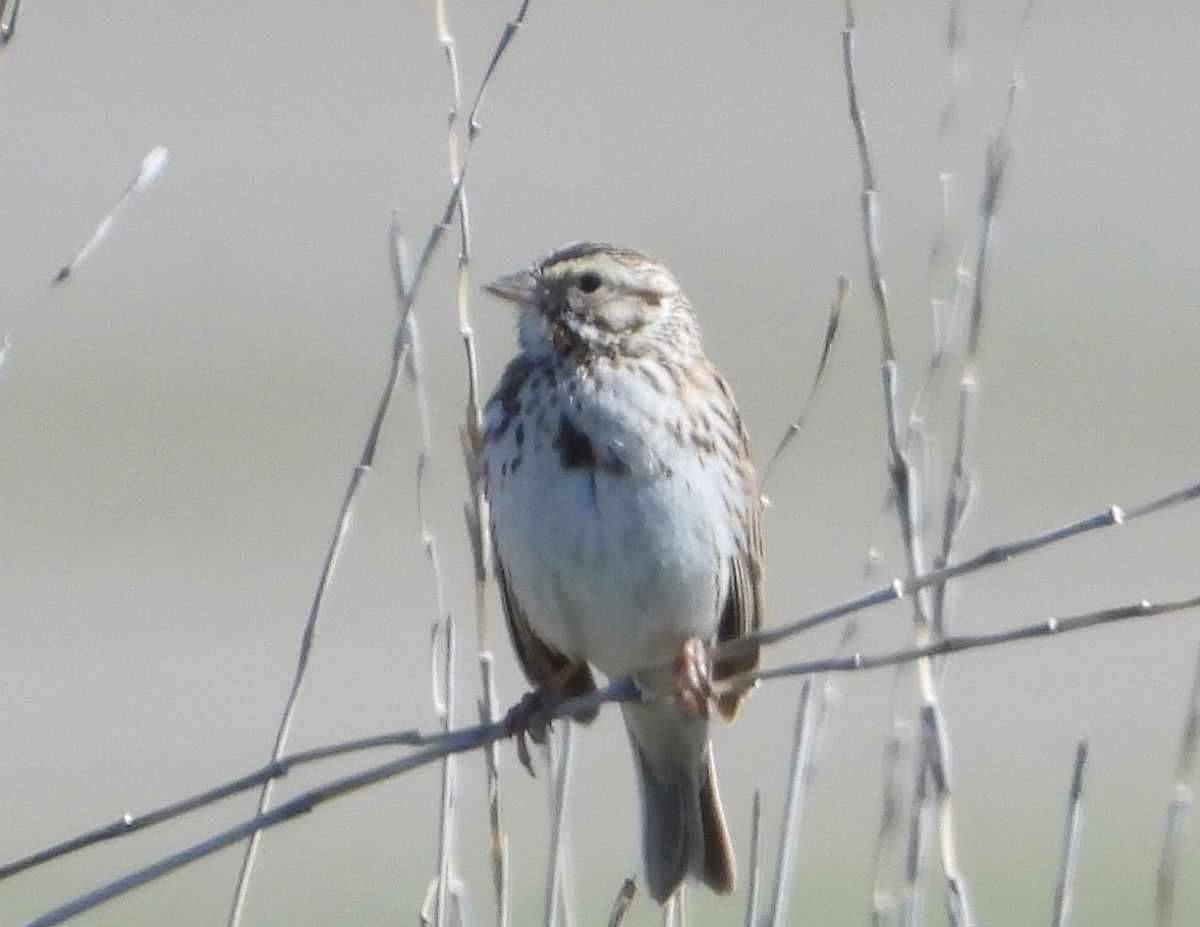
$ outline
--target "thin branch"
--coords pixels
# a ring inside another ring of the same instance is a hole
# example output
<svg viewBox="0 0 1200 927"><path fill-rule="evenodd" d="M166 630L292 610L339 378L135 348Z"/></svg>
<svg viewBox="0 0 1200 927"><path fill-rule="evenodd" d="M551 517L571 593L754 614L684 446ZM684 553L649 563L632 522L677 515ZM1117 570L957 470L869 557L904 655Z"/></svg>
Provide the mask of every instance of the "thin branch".
<svg viewBox="0 0 1200 927"><path fill-rule="evenodd" d="M278 761L286 746L306 672L319 616L347 532L355 498L362 480L373 464L376 448L405 360L409 316L434 255L461 202L468 160L465 156L458 169L440 218L431 229L416 267L401 298L390 369L358 463L351 474L302 635L300 649L292 683L276 734L270 760ZM256 830L247 845L227 923L234 927L240 922L248 891L249 882L260 839ZM506 29L493 54L493 63L482 80L476 96L477 107L502 51L508 46L511 30ZM262 815L270 804L272 785L269 781L259 795L258 810ZM527 3L520 8L522 16Z"/></svg>
<svg viewBox="0 0 1200 927"><path fill-rule="evenodd" d="M1167 927L1172 922L1180 847L1187 817L1195 800L1193 781L1200 749L1200 652L1198 652L1175 769L1172 796L1167 808L1167 820L1156 878L1155 909L1155 927Z"/></svg>
<svg viewBox="0 0 1200 927"><path fill-rule="evenodd" d="M685 900L687 892L686 882L670 897L662 907L660 922L663 927L687 927Z"/></svg>
<svg viewBox="0 0 1200 927"><path fill-rule="evenodd" d="M489 850L496 903L496 927L507 927L509 921L510 875L507 838L502 827L500 799L499 756L498 745L493 742L484 747L489 814L489 830L491 837ZM483 695L477 704L481 724L494 724L500 717L493 665L494 660L491 652L484 652L479 655Z"/></svg>
<svg viewBox="0 0 1200 927"><path fill-rule="evenodd" d="M449 911L448 900L451 892L450 875L453 861L455 812L457 804L457 766L452 756L448 755L442 765L441 790L439 812L439 835L437 857L435 925L445 927ZM455 627L451 616L447 614L444 620L444 676L442 694L443 709L439 717L439 726L447 733L453 729L455 721L456 642Z"/></svg>
<svg viewBox="0 0 1200 927"><path fill-rule="evenodd" d="M959 383L959 397L954 457L950 472L943 506L941 547L933 564L934 568L943 567L951 561L955 542L966 517L974 492L974 480L967 465L969 436L975 416L979 392L979 352L991 258L999 220L999 203L1012 151L1011 135L1021 88L1018 41L1018 50L1000 130L986 151L983 191L980 206L982 226L974 262L972 296L966 340L966 359ZM956 4L952 4L949 30L952 66L956 73L962 65L956 59L962 43L963 18ZM934 588L932 617L935 634L945 634L946 585ZM1032 8L1032 3L1025 8L1019 31L1022 36Z"/></svg>
<svg viewBox="0 0 1200 927"><path fill-rule="evenodd" d="M359 487L373 466L380 435L402 371L406 365L407 343L401 338L402 322L395 339L390 371L359 459L346 488L303 632L293 680L277 730L269 762L277 762L283 755L293 723L312 651L318 621L348 530ZM230 927L235 927L240 921L248 895L249 883L262 833L257 831L252 834L246 847L227 921ZM269 806L274 787L274 780L264 783L258 798L257 808L259 815L264 814Z"/></svg>
<svg viewBox="0 0 1200 927"><path fill-rule="evenodd" d="M891 894L883 888L883 862L888 846L898 834L903 804L901 779L902 761L906 755L908 739L906 725L898 718L893 717L892 729L886 741L884 751L884 770L881 813L872 858L872 898L871 925L878 927L890 922L895 912L895 901Z"/></svg>
<svg viewBox="0 0 1200 927"><path fill-rule="evenodd" d="M800 819L815 735L814 728L815 713L812 695L813 681L806 678L801 688L796 714L788 786L780 822L779 844L773 893L766 923L774 927L780 927L785 923L790 891L794 873L794 859Z"/></svg>
<svg viewBox="0 0 1200 927"><path fill-rule="evenodd" d="M156 146L146 154L135 177L128 185L110 210L93 231L92 235L70 263L59 270L51 284L58 283L65 279L81 265L108 234L121 210L135 197L151 185L163 172L169 159L169 152L164 146Z"/></svg>
<svg viewBox="0 0 1200 927"><path fill-rule="evenodd" d="M848 278L841 276L838 281L837 293L831 306L824 339L816 371L807 397L797 418L789 424L766 467L760 482L760 493L765 496L768 480L777 461L803 427L823 376L835 341L842 312L849 301L850 285Z"/></svg>
<svg viewBox="0 0 1200 927"><path fill-rule="evenodd" d="M620 927L637 893L637 883L635 877L626 877L615 899L607 923L607 927Z"/></svg>
<svg viewBox="0 0 1200 927"><path fill-rule="evenodd" d="M435 597L435 617L433 637L437 639L442 621L449 616L443 578L436 537L430 527L426 513L425 480L432 453L432 434L431 417L423 370L423 361L417 315L411 310L396 334L405 363L404 368L408 380L413 389L420 428L420 445L417 458L415 493L418 523L421 543L430 567ZM393 210L389 226L389 257L399 312L411 287L412 273L407 240L402 231L397 211ZM441 697L434 685L434 707L440 710Z"/></svg>
<svg viewBox="0 0 1200 927"><path fill-rule="evenodd" d="M845 0L845 27L842 34L842 54L849 112L855 135L861 170L861 214L869 280L878 316L878 323L882 338L883 361L894 361L895 353L891 335L886 287L880 271L879 256L879 218L875 177L868 144L864 116L859 100L853 53L855 30L855 17L851 0Z"/></svg>
<svg viewBox="0 0 1200 927"><path fill-rule="evenodd" d="M955 451L943 503L941 547L934 561L934 568L944 567L951 561L954 546L973 497L974 481L967 464L968 440L978 401L978 353L990 259L998 218L999 197L1010 151L1009 131L1017 99L1018 83L1014 75L1008 99L1008 105L998 137L988 148L985 170L985 190L981 205L983 229L977 250L973 279L972 302L967 339L966 360L960 379ZM933 591L932 618L935 635L945 634L947 585L941 583ZM952 4L949 31L953 68L958 71L957 53L961 45L962 21L961 11ZM930 365L930 378L937 363L938 350Z"/></svg>
<svg viewBox="0 0 1200 927"><path fill-rule="evenodd" d="M795 876L794 860L799 833L799 823L806 793L816 773L820 751L829 727L834 688L827 673L805 680L796 717L791 766L779 834L779 846L770 912L763 922L777 926L785 923L790 902L791 887ZM857 622L852 619L846 623L834 653L842 652L857 633Z"/></svg>
<svg viewBox="0 0 1200 927"><path fill-rule="evenodd" d="M871 669L916 661L927 658L1062 634L1136 618L1148 618L1192 609L1200 607L1200 594L1194 597L1157 603L1146 601L1059 618L1052 618L1010 629L990 633L947 637L932 643L877 655L855 654L793 664L762 670L730 687L735 690L747 689L762 681L821 672L840 672Z"/></svg>
<svg viewBox="0 0 1200 927"><path fill-rule="evenodd" d="M959 302L956 298L962 289L962 274L956 271L954 255L957 249L952 241L955 224L956 177L947 163L951 132L958 124L967 68L964 51L966 44L965 18L960 0L950 0L947 6L946 39L949 90L939 117L936 144L940 204L939 227L929 249L930 301L933 347L924 383L914 404L914 418L925 419L924 400L935 392L934 386L947 355ZM937 296L940 279L953 278L955 298L948 301Z"/></svg>
<svg viewBox="0 0 1200 927"><path fill-rule="evenodd" d="M458 170L458 179L451 182L451 187L440 217L431 229L413 274L412 282L401 307L401 324L405 319L418 295L433 256L440 245L443 234L453 221L463 190L472 149L468 146ZM470 118L469 134L475 134L478 126L478 113L481 108L485 92L505 51L526 13L530 0L523 1L514 20L507 23L495 49L490 63L478 86Z"/></svg>
<svg viewBox="0 0 1200 927"><path fill-rule="evenodd" d="M550 738L548 756L551 768L550 785L550 795L551 805L548 873L545 884L543 927L559 927L559 923L567 923L566 913L568 898L565 882L566 855L565 851L566 807L569 790L573 724L565 724L558 736Z"/></svg>
<svg viewBox="0 0 1200 927"><path fill-rule="evenodd" d="M914 759L919 767L915 778L914 791L909 810L910 814L905 863L905 886L901 904L899 924L903 927L915 927L919 922L922 911L924 882L924 873L928 855L926 851L929 839L931 808L928 802L929 783L928 758L922 750L914 750Z"/></svg>
<svg viewBox="0 0 1200 927"><path fill-rule="evenodd" d="M456 51L456 42L450 30L444 0L434 0L437 39L445 54L450 85L451 103L447 119L447 151L449 178L452 185L460 184L463 172L460 161L457 126L462 100L461 82ZM454 828L454 794L455 768L448 756L443 768L443 798L439 826L441 834L436 894L437 902L437 927L445 927L446 907L452 860L452 839ZM466 269L469 243L466 190L460 186L457 210L459 220L460 242L458 269L458 293L460 319L465 312ZM453 644L451 619L448 613L439 612L438 621L445 629L448 663ZM444 696L447 703L453 702L454 680L448 677L445 683ZM447 718L444 726L448 731L452 725Z"/></svg>
<svg viewBox="0 0 1200 927"><path fill-rule="evenodd" d="M214 836L102 886L42 915L28 923L28 927L50 927L138 887L273 826L307 813L324 803L421 767L442 761L449 752L457 753L477 748L483 744L510 735L504 724L467 728L440 739L437 744L410 755L337 779L258 814ZM608 687L610 697L620 690Z"/></svg>
<svg viewBox="0 0 1200 927"><path fill-rule="evenodd" d="M842 44L847 98L862 171L862 223L869 281L875 295L883 358L882 372L889 474L909 576L917 576L929 570L922 535L925 511L923 471L914 465L911 445L916 441L935 375L942 365L946 344L935 315L934 346L926 377L909 420L910 428L902 435L898 408L899 374L890 326L885 287L879 263L879 209L854 64L854 16L851 0L846 0L846 22ZM966 468L967 433L976 394L974 365L983 306L981 278L989 249L1004 158L990 157L985 208L985 227L981 246L968 351L968 367L961 384L959 426L955 456L943 509L942 545L933 566L947 565L970 498L971 480ZM948 757L931 756L921 768L946 772L934 791L947 912L952 925L970 925L973 919L965 884L956 859ZM945 585L938 585L926 594L917 593L913 599L914 639L918 647L944 635ZM938 676L932 663L920 659L915 669L926 716L937 720L936 736L923 741L929 748L948 750L948 740L939 703ZM960 10L952 4L947 33L953 71L957 77L963 31ZM955 104L953 96L944 113L939 132L939 146L944 142ZM941 237L935 242L930 258L932 269L939 245L945 246L948 213L944 211ZM910 921L919 914L916 905L906 907ZM925 819L915 810L917 825ZM925 841L918 839L914 844L923 849Z"/></svg>
<svg viewBox="0 0 1200 927"><path fill-rule="evenodd" d="M357 739L307 750L283 757L256 770L195 795L137 815L127 813L110 823L0 866L0 882L39 865L107 840L131 834L156 824L163 823L286 775L295 768L325 759L391 746L425 746L442 741L441 735L425 736L412 729Z"/></svg>
<svg viewBox="0 0 1200 927"><path fill-rule="evenodd" d="M1078 744L1068 802L1068 811L1063 842L1059 873L1053 904L1051 927L1068 927L1078 861L1082 815L1082 802L1084 777L1088 755L1088 741L1084 740Z"/></svg>
<svg viewBox="0 0 1200 927"><path fill-rule="evenodd" d="M428 399L424 383L416 310L408 313L404 326L397 331L406 362L404 366L406 377L413 388L421 436L417 459L415 492L419 535L431 573L435 597L435 615L430 634L430 677L434 709L444 732L454 727L455 632L447 606L436 540L426 516L425 479L432 451L431 426ZM453 907L447 901L452 858L454 792L456 787L456 771L448 756L442 769L437 875L433 879L422 910L422 922L444 925L448 916L458 916L461 906L456 898ZM412 278L407 242L402 232L397 211L393 210L389 226L389 260L399 308L403 303ZM439 643L442 647L443 667L438 665Z"/></svg>
<svg viewBox="0 0 1200 927"><path fill-rule="evenodd" d="M256 771L189 798L140 815L127 815L111 823L0 867L0 880L77 850L173 818L281 776L298 765L366 749L399 744L428 746L456 743L460 733L426 735L411 730L301 751L272 761ZM757 636L763 644L770 645L807 629L884 602L898 600L918 589L982 567L1006 561L1012 557L1099 527L1122 524L1200 498L1200 482L1124 511L1115 505L1103 513L1024 539L991 548L952 567L906 582L899 580L853 600L816 612ZM988 646L1075 630L1100 624L1190 608L1196 600L1187 599L1158 606L1143 603L1062 619L1052 619L1032 625L986 635L950 638L923 650L900 650L887 659L852 654L801 665L788 671L769 671L774 675L793 675L827 670L842 671L901 663L914 658ZM631 680L623 680L584 701L589 709L617 699L613 693L637 690ZM553 717L569 715L581 703L577 700L559 707L565 710ZM738 682L747 688L760 678L771 678L765 674ZM503 726L503 722L484 722L479 730ZM715 651L726 656L728 644ZM480 742L488 745L501 738L497 737Z"/></svg>
<svg viewBox="0 0 1200 927"><path fill-rule="evenodd" d="M473 141L481 128L478 118L486 91L502 57L524 21L531 0L523 0L515 16L505 24L504 30L495 48L486 70L478 86L475 98L470 113L468 123L468 142Z"/></svg>
<svg viewBox="0 0 1200 927"><path fill-rule="evenodd" d="M0 0L0 47L6 46L13 36L21 0L12 0L12 5L6 9L7 5L6 0Z"/></svg>
<svg viewBox="0 0 1200 927"><path fill-rule="evenodd" d="M451 183L459 192L457 206L460 245L456 281L456 300L460 335L464 346L467 381L467 403L460 437L468 481L469 498L464 514L473 555L477 646L482 697L478 708L484 724L498 720L499 712L493 657L489 645L487 595L487 581L490 570L489 519L487 502L477 462L480 443L481 404L475 336L469 313L469 273L471 245L468 203L462 181L480 129L478 118L486 90L504 54L524 20L530 0L522 2L515 16L506 24L478 86L468 119L465 151L460 155L458 126L462 105L461 87L455 41L449 27L444 0L435 0L437 32L446 57L451 83L452 103L447 122L447 152ZM509 916L509 861L501 814L499 760L495 745L487 746L484 755L489 806L490 850L497 927L507 927Z"/></svg>
<svg viewBox="0 0 1200 927"><path fill-rule="evenodd" d="M772 644L866 608L913 596L921 590L994 564L1005 563L1019 556L1091 531L1111 526L1119 526L1170 507L1200 498L1200 481L1134 508L1126 509L1114 505L1101 512L1022 539L993 546L975 555L944 568L906 579L894 578L888 585L879 587L857 598L814 613L794 621L760 631L720 646L715 651L716 657L729 657L749 650L755 645Z"/></svg>
<svg viewBox="0 0 1200 927"><path fill-rule="evenodd" d="M759 901L761 870L762 795L760 788L755 788L753 795L749 848L748 879L744 927L759 927Z"/></svg>
<svg viewBox="0 0 1200 927"><path fill-rule="evenodd" d="M1200 498L1200 483L1193 484L1129 509L1113 506L1098 514L1026 538L992 547L949 568L907 581L899 580L849 601L816 612L753 636L764 645L776 643L811 628L876 605L912 595L914 591L1017 556L1098 528L1124 524ZM365 749L397 744L427 745L449 739L440 735L423 735L411 730L299 752L270 762L257 771L211 789L201 795L136 816L126 815L117 821L0 867L0 881L38 864L85 847L169 819L283 775L297 765ZM1054 619L1023 628L941 642L939 653L968 648L959 641L978 647L1051 634L1107 622L1146 615L1147 603L1098 612L1072 619ZM837 657L835 667L809 663L807 672L820 672L824 667L839 670L854 669L853 663L867 659L859 655ZM714 652L722 657L737 652L732 645L723 645ZM1188 607L1191 600L1183 600L1164 609L1177 610ZM483 727L491 728L496 722L484 722ZM890 662L899 663L910 657L903 657ZM754 685L753 680L741 681L746 685Z"/></svg>
<svg viewBox="0 0 1200 927"><path fill-rule="evenodd" d="M74 273L79 266L86 260L110 233L119 215L132 200L151 186L164 171L170 158L168 149L160 145L153 148L145 155L134 178L129 182L114 204L95 227L90 237L69 262L58 270L40 297L20 311L0 342L0 367L5 360L18 327L47 301L55 290ZM7 24L3 18L3 3L0 3L0 48L6 40L3 31L7 25L10 36L20 0L15 0Z"/></svg>
<svg viewBox="0 0 1200 927"><path fill-rule="evenodd" d="M953 794L951 787L951 758L945 720L939 702L933 701L922 705L920 713L923 754L927 757L929 778L934 787L939 841L943 863L945 902L949 923L953 925L970 925L973 920L967 885L957 864L957 841L954 827Z"/></svg>
<svg viewBox="0 0 1200 927"><path fill-rule="evenodd" d="M516 734L518 730L506 720L497 723L460 729L435 738L431 744L414 753L327 783L253 817L221 833L98 888L29 922L29 927L47 927L56 924L265 829L307 813L321 804L436 762L451 754L473 750ZM875 655L854 654L763 670L740 685L746 688L767 680L829 672L855 672L941 655L1065 633L1130 619L1156 616L1200 607L1200 594L1190 598L1154 604L1145 602L1062 618L1056 618L992 634L951 637L922 648L913 648ZM547 721L593 713L608 702L637 701L642 695L633 677L624 677L587 695L570 699L548 708L545 714Z"/></svg>
<svg viewBox="0 0 1200 927"><path fill-rule="evenodd" d="M954 548L974 495L974 479L967 465L968 436L971 430L978 398L978 383L973 365L962 375L959 385L959 398L955 450L942 511L942 532L940 548L933 561L934 569L941 569L951 562ZM934 634L939 637L947 633L946 612L948 585L942 582L933 588L932 617Z"/></svg>

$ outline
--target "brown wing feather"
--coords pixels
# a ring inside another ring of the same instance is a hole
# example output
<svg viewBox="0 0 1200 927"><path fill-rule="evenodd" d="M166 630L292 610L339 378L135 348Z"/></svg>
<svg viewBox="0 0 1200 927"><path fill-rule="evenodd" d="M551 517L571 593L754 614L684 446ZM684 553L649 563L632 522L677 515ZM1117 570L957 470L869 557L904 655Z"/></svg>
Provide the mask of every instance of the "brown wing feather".
<svg viewBox="0 0 1200 927"><path fill-rule="evenodd" d="M748 456L746 435L740 419L735 421L741 448L742 473L741 488L745 502L742 514L745 532L730 563L729 580L717 634L717 643L732 641L760 629L764 622L763 570L764 558L761 528L761 502L756 477ZM725 680L755 670L760 664L761 648L756 646L748 652L716 661L713 668L713 680ZM734 694L727 694L717 698L717 708L725 720L733 720L741 701L749 690Z"/></svg>
<svg viewBox="0 0 1200 927"><path fill-rule="evenodd" d="M586 662L573 661L541 641L533 631L525 613L513 592L500 558L497 553L494 557L495 571L500 591L502 605L513 646L523 670L530 683L538 689L549 690L549 694L564 699L589 694L596 688L590 668ZM589 722L597 715L594 711L584 715L576 716L577 721Z"/></svg>

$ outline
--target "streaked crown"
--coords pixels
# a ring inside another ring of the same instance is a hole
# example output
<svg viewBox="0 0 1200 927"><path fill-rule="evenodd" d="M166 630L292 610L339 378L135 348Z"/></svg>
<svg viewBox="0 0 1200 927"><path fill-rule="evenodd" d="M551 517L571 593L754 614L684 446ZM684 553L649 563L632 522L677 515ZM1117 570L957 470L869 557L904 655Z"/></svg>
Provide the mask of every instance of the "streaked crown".
<svg viewBox="0 0 1200 927"><path fill-rule="evenodd" d="M557 249L536 262L531 269L504 276L486 288L492 293L518 304L523 310L520 321L520 342L527 351L550 345L555 351L586 354L594 351L639 354L662 346L665 338L677 349L699 349L699 336L687 300L672 274L664 265L634 250L609 244L578 242Z"/></svg>

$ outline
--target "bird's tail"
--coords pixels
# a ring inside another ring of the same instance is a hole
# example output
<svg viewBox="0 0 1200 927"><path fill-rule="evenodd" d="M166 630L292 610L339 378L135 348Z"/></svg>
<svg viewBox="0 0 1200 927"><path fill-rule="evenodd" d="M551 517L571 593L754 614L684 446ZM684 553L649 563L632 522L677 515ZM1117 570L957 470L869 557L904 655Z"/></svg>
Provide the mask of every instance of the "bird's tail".
<svg viewBox="0 0 1200 927"><path fill-rule="evenodd" d="M719 894L732 892L735 880L735 862L719 797L706 720L685 716L674 703L622 705L633 752L642 806L644 864L649 892L660 903L664 903L690 874Z"/></svg>

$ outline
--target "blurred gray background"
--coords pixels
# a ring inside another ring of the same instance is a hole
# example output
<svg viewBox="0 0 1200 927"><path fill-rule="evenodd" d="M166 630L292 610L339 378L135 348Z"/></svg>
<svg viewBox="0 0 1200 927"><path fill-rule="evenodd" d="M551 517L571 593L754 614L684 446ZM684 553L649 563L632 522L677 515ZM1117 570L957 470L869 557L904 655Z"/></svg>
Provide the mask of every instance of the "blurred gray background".
<svg viewBox="0 0 1200 927"><path fill-rule="evenodd" d="M19 325L0 377L0 858L10 859L130 811L141 811L257 767L267 757L334 517L386 374L395 309L385 241L392 208L419 244L446 202L448 79L430 5L46 3L23 7L14 41L0 53L0 326ZM698 309L711 353L734 384L760 460L766 459L809 386L838 273L856 285L832 366L804 433L773 474L767 529L770 616L780 622L878 585L904 570L886 497L877 333L866 286L858 213L859 178L839 59L842 4L535 3L489 91L468 183L473 228L472 309L486 385L513 350L511 310L479 296L477 286L572 238L615 240L658 256L676 272ZM968 4L957 122L939 143L938 118L952 88L943 2L860 3L858 61L883 210L882 242L908 401L929 353L929 298L949 291L927 259L942 214L938 172L954 172L953 240L972 240L985 145L1000 124L1015 55L1024 79L990 285L973 456L980 490L959 550L966 552L1121 504L1132 505L1197 479L1200 333L1199 10L1194 4L1064 1L1038 7L1020 38L1021 4ZM1159 843L1200 626L1194 612L955 657L945 673L944 705L952 734L961 864L983 924L1042 923L1048 918L1074 744L1087 735L1092 749L1076 910L1079 924L1149 923ZM413 507L419 429L409 390L400 391L321 622L293 748L433 722L427 667L434 596ZM435 863L437 771L431 768L341 801L267 834L246 924L411 923ZM995 568L957 586L954 628L975 633L1121 603L1195 595L1200 524L1186 507ZM844 676L801 831L793 923L866 924L894 673ZM435 425L429 508L461 629L461 722L473 721L476 671L458 429L466 387L452 290L456 243L448 237L418 303ZM580 923L601 923L621 879L636 869L633 777L614 712L578 736L571 824ZM744 865L753 786L762 785L768 818L779 814L798 680L766 685L715 739L723 794ZM184 823L117 841L0 885L2 920L14 923L251 812L249 796ZM241 852L232 849L84 917L86 924L222 924ZM544 782L530 780L503 749L517 924L539 917L547 841ZM490 920L482 761L463 762L458 868L477 922ZM172 150L167 173L124 211L108 239L51 298L23 316L89 235L154 144ZM515 1L452 5L465 88L474 89ZM883 651L911 639L904 606L866 614L856 647ZM1200 919L1200 841L1185 842L1178 924ZM836 628L773 649L771 664L828 654ZM503 703L524 690L498 623L493 626ZM695 897L697 922L734 923L744 902ZM361 764L355 761L288 778L283 796ZM642 900L628 923L657 923L654 907ZM874 576L862 574L873 541L885 557Z"/></svg>

